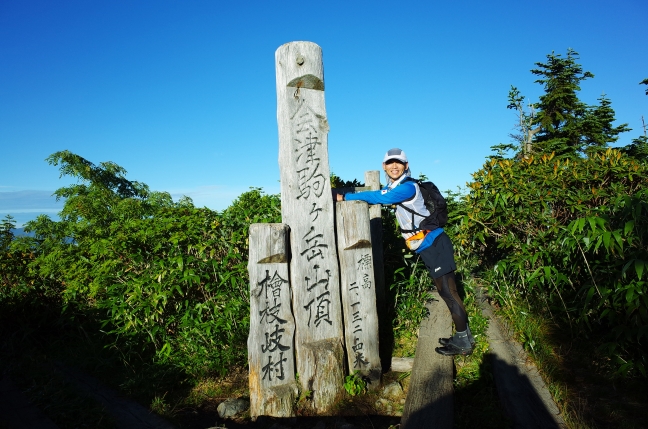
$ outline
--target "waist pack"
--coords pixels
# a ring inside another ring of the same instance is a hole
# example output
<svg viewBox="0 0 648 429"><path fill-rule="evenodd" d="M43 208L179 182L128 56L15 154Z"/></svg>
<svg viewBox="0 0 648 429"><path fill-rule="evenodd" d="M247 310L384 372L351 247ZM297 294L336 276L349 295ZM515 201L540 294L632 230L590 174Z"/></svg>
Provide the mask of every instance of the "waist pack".
<svg viewBox="0 0 648 429"><path fill-rule="evenodd" d="M423 219L415 230L405 230L401 229L401 232L414 232L422 230L426 230L431 231L437 228L445 226L448 220L448 215L447 204L444 198L435 184L431 182L422 182L416 179L409 179L416 183L419 188L424 201L425 206L430 214ZM412 214L412 224L414 224L414 215L424 217L424 215L416 212L400 202L398 205Z"/></svg>

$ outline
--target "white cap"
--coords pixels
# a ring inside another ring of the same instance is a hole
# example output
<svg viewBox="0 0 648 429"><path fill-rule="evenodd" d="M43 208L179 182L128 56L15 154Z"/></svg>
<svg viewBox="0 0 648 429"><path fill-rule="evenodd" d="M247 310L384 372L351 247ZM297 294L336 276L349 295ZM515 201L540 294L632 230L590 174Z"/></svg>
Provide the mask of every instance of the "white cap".
<svg viewBox="0 0 648 429"><path fill-rule="evenodd" d="M389 160L395 159L404 163L408 163L408 160L406 155L405 152L398 148L394 148L387 151L387 152L384 157L383 163L385 163Z"/></svg>

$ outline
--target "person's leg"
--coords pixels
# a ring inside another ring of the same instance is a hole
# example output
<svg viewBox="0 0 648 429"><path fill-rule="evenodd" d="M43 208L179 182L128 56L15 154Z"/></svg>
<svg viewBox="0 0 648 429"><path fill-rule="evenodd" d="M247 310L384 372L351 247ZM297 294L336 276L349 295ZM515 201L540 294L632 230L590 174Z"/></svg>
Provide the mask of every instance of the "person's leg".
<svg viewBox="0 0 648 429"><path fill-rule="evenodd" d="M467 315L465 308L457 290L454 273L449 273L434 280L440 295L444 300L450 311L457 332L466 331L468 339L472 346L474 346L475 342L469 327ZM452 337L447 338L439 338L439 343L444 346L451 342Z"/></svg>
<svg viewBox="0 0 648 429"><path fill-rule="evenodd" d="M443 346L435 349L438 353L445 355L458 355L456 354L466 355L472 353L474 342L470 334L467 315L462 301L458 294L455 280L454 271L435 279L435 283L440 295L450 310L451 316L455 325L456 331L452 337L438 339Z"/></svg>
<svg viewBox="0 0 648 429"><path fill-rule="evenodd" d="M436 348L437 352L445 355L468 354L472 352L474 341L469 331L467 315L462 301L457 291L454 272L456 268L452 244L447 234L443 233L437 237L432 245L419 253L436 285L439 294L446 304L451 314L456 330L455 335L449 338L440 338L439 342L445 347Z"/></svg>
<svg viewBox="0 0 648 429"><path fill-rule="evenodd" d="M457 331L464 331L467 329L468 319L463 303L457 292L455 276L453 271L438 278L434 279L439 294L446 304L450 312Z"/></svg>

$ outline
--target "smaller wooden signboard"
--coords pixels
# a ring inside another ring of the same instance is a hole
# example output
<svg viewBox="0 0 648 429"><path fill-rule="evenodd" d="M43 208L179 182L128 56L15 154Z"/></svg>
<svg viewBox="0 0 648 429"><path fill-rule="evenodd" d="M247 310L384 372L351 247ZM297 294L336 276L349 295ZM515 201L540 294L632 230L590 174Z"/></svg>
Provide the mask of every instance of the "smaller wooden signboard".
<svg viewBox="0 0 648 429"><path fill-rule="evenodd" d="M295 379L294 347L295 323L291 308L291 294L288 269L288 226L283 224L266 224L250 224L249 241L249 256L248 269L250 281L250 331L248 339L249 380L250 392L250 413L252 418L262 415L281 417L294 417L293 406L296 400L298 391Z"/></svg>
<svg viewBox="0 0 648 429"><path fill-rule="evenodd" d="M357 369L369 383L369 389L375 389L380 385L381 365L379 354L378 321L376 306L376 294L368 203L361 201L346 201L337 203L337 224L338 250L340 265L343 314L344 314L345 339L349 372L353 374Z"/></svg>

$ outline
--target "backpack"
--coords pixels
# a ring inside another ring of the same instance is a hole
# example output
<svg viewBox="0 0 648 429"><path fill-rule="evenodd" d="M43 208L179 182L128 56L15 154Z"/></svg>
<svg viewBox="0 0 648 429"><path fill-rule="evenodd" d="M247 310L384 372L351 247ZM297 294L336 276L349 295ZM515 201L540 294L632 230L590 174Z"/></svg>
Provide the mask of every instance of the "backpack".
<svg viewBox="0 0 648 429"><path fill-rule="evenodd" d="M435 184L431 182L422 182L416 179L410 179L418 185L426 207L430 214L421 221L417 230L428 230L430 231L445 226L448 220L448 213L447 204L444 198ZM398 205L407 211L412 213L412 219L415 214L419 216L424 216L399 203ZM413 231L407 231L401 229L401 232L415 232Z"/></svg>

